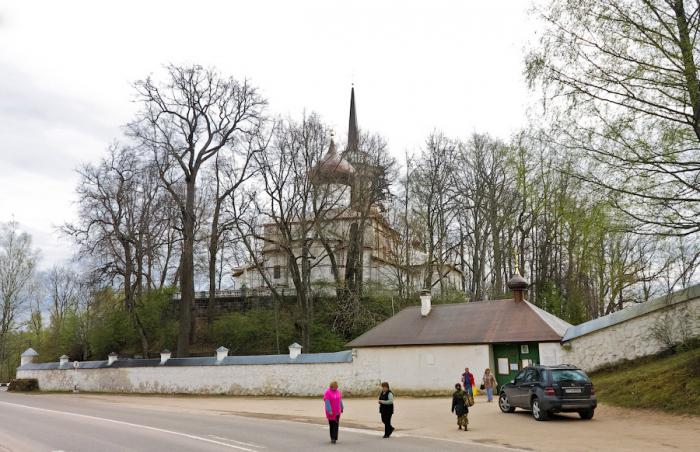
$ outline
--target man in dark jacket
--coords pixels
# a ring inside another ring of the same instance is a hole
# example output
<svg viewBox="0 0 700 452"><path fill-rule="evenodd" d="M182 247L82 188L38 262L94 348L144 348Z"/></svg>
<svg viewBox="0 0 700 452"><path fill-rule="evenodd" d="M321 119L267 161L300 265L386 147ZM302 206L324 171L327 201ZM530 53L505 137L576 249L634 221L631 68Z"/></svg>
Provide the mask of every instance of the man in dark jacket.
<svg viewBox="0 0 700 452"><path fill-rule="evenodd" d="M389 438L394 430L394 428L391 424L391 420L394 410L394 400L392 391L390 390L388 382L381 383L382 391L379 396L379 411L381 415L381 419L385 427L385 432L383 438Z"/></svg>
<svg viewBox="0 0 700 452"><path fill-rule="evenodd" d="M467 367L462 375L462 381L464 390L473 396L473 391L472 387L474 386L475 382L473 374L470 371L468 367Z"/></svg>

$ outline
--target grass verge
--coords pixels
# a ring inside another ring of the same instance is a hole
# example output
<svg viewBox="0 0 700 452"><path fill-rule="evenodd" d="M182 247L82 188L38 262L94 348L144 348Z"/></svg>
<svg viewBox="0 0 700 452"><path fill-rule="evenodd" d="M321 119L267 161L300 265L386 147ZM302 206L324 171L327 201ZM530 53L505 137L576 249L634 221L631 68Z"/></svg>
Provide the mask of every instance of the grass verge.
<svg viewBox="0 0 700 452"><path fill-rule="evenodd" d="M672 355L649 357L627 363L594 373L590 375L595 385L598 400L608 404L631 408L641 408L659 410L676 414L700 415L700 347L693 350L681 352Z"/></svg>

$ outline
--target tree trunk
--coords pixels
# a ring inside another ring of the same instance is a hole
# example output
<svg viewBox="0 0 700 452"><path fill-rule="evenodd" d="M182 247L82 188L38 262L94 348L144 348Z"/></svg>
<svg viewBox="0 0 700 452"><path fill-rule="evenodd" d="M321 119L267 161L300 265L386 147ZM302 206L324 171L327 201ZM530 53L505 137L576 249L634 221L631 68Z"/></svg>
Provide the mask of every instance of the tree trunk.
<svg viewBox="0 0 700 452"><path fill-rule="evenodd" d="M697 75L697 68L694 61L694 48L693 41L690 36L690 32L688 26L688 20L685 11L683 0L675 0L672 5L676 18L677 27L679 32L679 44L683 61L683 71L686 81L691 107L693 110L693 119L692 126L697 138L700 140L700 87Z"/></svg>
<svg viewBox="0 0 700 452"><path fill-rule="evenodd" d="M134 288L131 281L133 272L132 253L131 244L125 239L121 241L124 251L125 263L124 282L125 304L133 325L139 336L142 348L143 357L148 359L149 351L148 341L143 327L138 317L138 313L136 311L136 298Z"/></svg>
<svg viewBox="0 0 700 452"><path fill-rule="evenodd" d="M194 235L195 229L195 177L193 173L187 180L186 191L186 201L185 210L183 213L183 228L182 230L183 240L180 271L181 291L180 310L179 315L180 321L177 348L178 357L185 357L189 356L191 330L192 326L192 308L194 304L194 245L195 239Z"/></svg>
<svg viewBox="0 0 700 452"><path fill-rule="evenodd" d="M214 318L214 312L216 285L216 273L219 233L218 229L219 225L220 203L217 197L215 208L212 218L209 247L209 260L208 264L209 278L209 297L207 305L207 332L211 334L211 329Z"/></svg>

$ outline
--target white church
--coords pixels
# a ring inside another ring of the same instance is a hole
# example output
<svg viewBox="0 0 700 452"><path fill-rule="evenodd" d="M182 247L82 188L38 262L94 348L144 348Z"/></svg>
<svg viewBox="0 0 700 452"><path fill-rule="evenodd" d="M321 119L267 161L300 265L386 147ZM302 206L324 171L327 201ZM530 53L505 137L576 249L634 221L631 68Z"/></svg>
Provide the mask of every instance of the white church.
<svg viewBox="0 0 700 452"><path fill-rule="evenodd" d="M350 233L361 218L357 200L360 191L368 179L381 176L381 168L370 165L358 146L359 136L356 114L354 87L351 93L347 148L339 153L332 138L327 152L309 174L315 187L333 194L337 206L325 213L324 230L333 243L333 252L341 278L345 275ZM451 288L461 288L462 272L456 266L430 264L426 253L415 244L407 251L400 251L400 235L387 220L382 206L376 203L371 205L365 220L364 236L362 240L362 279L364 288L377 288L396 289L401 276L409 275L410 286L416 290L423 289L426 272L432 272L433 290L440 290L440 285ZM263 263L262 268L257 267L251 262L232 271L236 289L263 289L267 286L260 272L264 272L277 288L295 288L287 263L288 256L274 240L278 233L278 225L270 223L263 225L263 238L258 245L259 254L256 260ZM311 264L310 278L312 287L330 287L335 283L330 260L320 240L309 236L304 241L311 242L310 254L317 257Z"/></svg>

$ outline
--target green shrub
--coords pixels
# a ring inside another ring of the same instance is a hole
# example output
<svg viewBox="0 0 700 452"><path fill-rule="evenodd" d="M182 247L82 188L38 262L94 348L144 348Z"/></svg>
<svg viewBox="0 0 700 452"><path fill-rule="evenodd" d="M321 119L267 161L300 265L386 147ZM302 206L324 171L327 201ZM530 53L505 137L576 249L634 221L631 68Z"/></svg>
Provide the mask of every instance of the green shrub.
<svg viewBox="0 0 700 452"><path fill-rule="evenodd" d="M276 317L274 309L258 308L242 313L235 312L225 315L214 321L212 328L212 339L218 345L222 345L229 349L232 355L241 354L249 355L258 354L269 354L286 353L288 345L295 341L301 342L298 338L294 338L294 329L292 321L284 311L279 312Z"/></svg>
<svg viewBox="0 0 700 452"><path fill-rule="evenodd" d="M154 289L145 293L137 308L139 317L147 336L151 352L157 352L165 348L174 349L177 343L178 327L177 311L174 307L172 301L173 288L168 288L164 289Z"/></svg>
<svg viewBox="0 0 700 452"><path fill-rule="evenodd" d="M37 379L30 378L28 379L15 379L11 380L8 386L8 391L21 392L30 392L39 390L39 385Z"/></svg>
<svg viewBox="0 0 700 452"><path fill-rule="evenodd" d="M331 326L317 323L313 323L311 329L311 346L312 348L311 353L320 353L341 351L345 349L344 345L347 341L346 339L340 336L332 330Z"/></svg>
<svg viewBox="0 0 700 452"><path fill-rule="evenodd" d="M110 352L117 351L123 352L131 348L137 350L139 340L128 312L124 309L123 302L119 294L106 290L96 298L93 308L93 320L88 336L92 357L104 359Z"/></svg>

